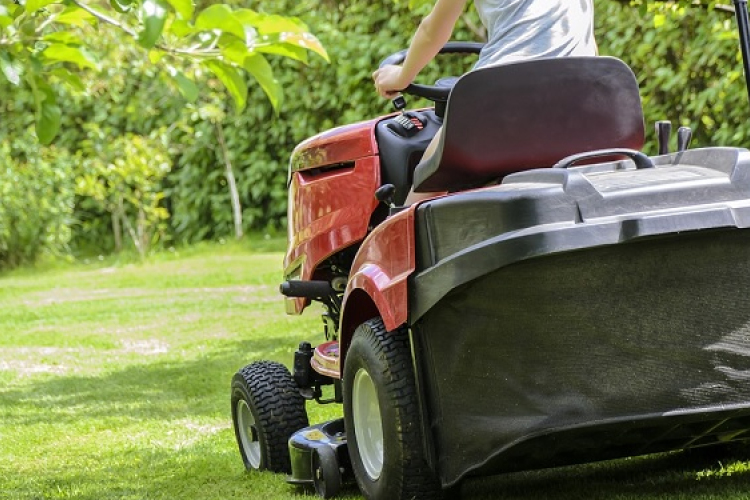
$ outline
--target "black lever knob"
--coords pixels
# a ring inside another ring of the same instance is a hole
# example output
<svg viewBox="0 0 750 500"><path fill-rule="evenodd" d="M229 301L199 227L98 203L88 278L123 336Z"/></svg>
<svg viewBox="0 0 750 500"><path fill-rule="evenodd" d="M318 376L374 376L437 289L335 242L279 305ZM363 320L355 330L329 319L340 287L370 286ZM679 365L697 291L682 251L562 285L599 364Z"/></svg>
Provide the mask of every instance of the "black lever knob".
<svg viewBox="0 0 750 500"><path fill-rule="evenodd" d="M389 207L393 207L394 205L393 199L396 193L396 187L392 184L385 184L378 188L375 192L375 198L382 203L386 203Z"/></svg>
<svg viewBox="0 0 750 500"><path fill-rule="evenodd" d="M401 111L406 108L407 104L407 103L403 95L399 95L399 96L393 99L392 102L396 110Z"/></svg>
<svg viewBox="0 0 750 500"><path fill-rule="evenodd" d="M669 144L671 133L672 127L671 122L667 120L661 121L656 121L656 129L658 144L658 154L660 155L669 154Z"/></svg>

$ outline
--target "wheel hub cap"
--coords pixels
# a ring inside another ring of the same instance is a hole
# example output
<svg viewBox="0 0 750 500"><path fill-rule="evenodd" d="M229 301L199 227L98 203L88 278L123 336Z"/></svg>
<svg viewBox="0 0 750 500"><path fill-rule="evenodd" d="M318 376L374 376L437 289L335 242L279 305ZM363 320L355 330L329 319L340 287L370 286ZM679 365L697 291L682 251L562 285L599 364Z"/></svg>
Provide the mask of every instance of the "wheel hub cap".
<svg viewBox="0 0 750 500"><path fill-rule="evenodd" d="M376 389L372 379L365 369L360 369L354 377L352 399L353 418L358 451L364 467L371 480L377 480L382 473L384 457L383 444L383 430L381 414Z"/></svg>
<svg viewBox="0 0 750 500"><path fill-rule="evenodd" d="M238 430L243 449L251 467L255 469L259 469L261 460L261 451L260 444L258 440L256 425L253 415L247 403L244 399L240 399L237 404Z"/></svg>

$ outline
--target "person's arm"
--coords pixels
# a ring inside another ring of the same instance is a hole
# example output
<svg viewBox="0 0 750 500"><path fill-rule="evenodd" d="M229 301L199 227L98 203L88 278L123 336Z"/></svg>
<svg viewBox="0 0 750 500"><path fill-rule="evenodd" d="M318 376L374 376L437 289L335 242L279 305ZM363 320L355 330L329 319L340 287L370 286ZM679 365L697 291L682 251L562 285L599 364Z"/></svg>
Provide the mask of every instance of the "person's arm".
<svg viewBox="0 0 750 500"><path fill-rule="evenodd" d="M451 37L455 24L462 13L468 0L437 0L432 10L421 22L409 46L405 60L401 66L389 65L379 69L373 73L376 89L381 96L391 98L411 83L420 71L428 64Z"/></svg>

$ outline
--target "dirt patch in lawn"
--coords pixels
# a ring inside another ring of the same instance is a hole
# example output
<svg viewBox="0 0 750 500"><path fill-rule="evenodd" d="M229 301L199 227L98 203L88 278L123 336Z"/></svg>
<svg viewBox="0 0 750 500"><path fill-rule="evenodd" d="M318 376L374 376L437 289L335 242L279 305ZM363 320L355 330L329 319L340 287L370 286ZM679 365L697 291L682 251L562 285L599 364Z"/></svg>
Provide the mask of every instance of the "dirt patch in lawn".
<svg viewBox="0 0 750 500"><path fill-rule="evenodd" d="M28 306L43 306L74 302L149 297L162 297L167 294L172 297L191 296L198 294L204 295L227 294L236 295L238 301L253 300L265 301L270 300L267 295L275 295L272 285L256 286L202 287L157 289L151 288L115 288L97 289L57 288L26 295L21 304Z"/></svg>

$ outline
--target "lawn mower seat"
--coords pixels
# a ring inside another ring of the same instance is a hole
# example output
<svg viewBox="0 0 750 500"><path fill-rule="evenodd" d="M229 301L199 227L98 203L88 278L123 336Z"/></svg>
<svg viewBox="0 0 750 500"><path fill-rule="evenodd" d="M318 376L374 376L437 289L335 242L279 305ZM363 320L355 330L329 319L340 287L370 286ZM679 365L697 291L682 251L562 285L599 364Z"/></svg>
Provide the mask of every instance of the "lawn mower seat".
<svg viewBox="0 0 750 500"><path fill-rule="evenodd" d="M572 154L608 148L627 148L641 150L644 142L644 124L638 84L632 70L623 62L613 57L568 57L531 60L484 68L470 72L459 79L449 97L441 138L434 155L419 163L414 172L414 189L419 192L453 191L481 186L511 173L534 168L550 167L560 160Z"/></svg>

